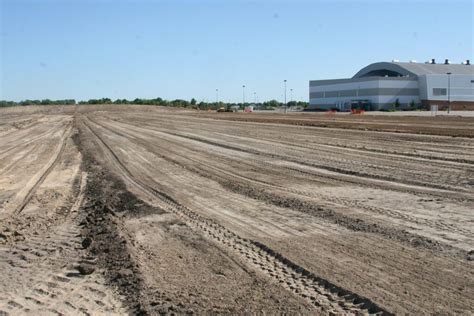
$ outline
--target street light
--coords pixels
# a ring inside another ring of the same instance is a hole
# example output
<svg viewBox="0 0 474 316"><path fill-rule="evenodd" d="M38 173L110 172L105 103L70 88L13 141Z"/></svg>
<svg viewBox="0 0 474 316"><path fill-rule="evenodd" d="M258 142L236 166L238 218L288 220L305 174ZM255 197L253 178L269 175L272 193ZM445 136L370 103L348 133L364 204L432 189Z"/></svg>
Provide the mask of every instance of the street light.
<svg viewBox="0 0 474 316"><path fill-rule="evenodd" d="M287 80L285 78L284 83L284 101L285 109L284 113L286 114L287 110L286 93L286 84Z"/></svg>
<svg viewBox="0 0 474 316"><path fill-rule="evenodd" d="M448 101L448 114L449 114L451 110L450 97L450 75L453 73L449 72L447 73L448 77L448 89L447 93Z"/></svg>
<svg viewBox="0 0 474 316"><path fill-rule="evenodd" d="M243 90L243 104L245 107L245 87L247 86L244 85L242 86Z"/></svg>

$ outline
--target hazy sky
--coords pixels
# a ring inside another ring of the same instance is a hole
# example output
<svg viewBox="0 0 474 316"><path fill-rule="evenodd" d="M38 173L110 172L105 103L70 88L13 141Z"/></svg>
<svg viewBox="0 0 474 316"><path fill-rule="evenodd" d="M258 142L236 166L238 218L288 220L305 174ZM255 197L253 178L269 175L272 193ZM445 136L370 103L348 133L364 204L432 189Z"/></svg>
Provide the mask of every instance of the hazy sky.
<svg viewBox="0 0 474 316"><path fill-rule="evenodd" d="M288 98L292 87L294 99L308 100L308 81L312 79L325 79L350 77L369 63L395 59L425 61L430 58L449 59L456 63L473 58L473 1L191 1L45 1L0 0L1 28L0 99L14 100L50 98L54 99L73 98L77 100L103 97L132 99L136 97L151 98L214 100L217 87L220 99L226 101L242 101L242 85L246 84L246 99L252 102L255 91L259 100L283 99L283 80L287 78Z"/></svg>

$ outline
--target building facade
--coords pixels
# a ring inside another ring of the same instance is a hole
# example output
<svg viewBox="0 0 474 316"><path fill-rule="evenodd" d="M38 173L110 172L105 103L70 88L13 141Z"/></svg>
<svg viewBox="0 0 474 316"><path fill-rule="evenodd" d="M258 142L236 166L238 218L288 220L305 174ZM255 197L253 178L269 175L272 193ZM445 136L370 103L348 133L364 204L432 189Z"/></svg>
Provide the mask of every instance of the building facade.
<svg viewBox="0 0 474 316"><path fill-rule="evenodd" d="M362 69L350 79L317 80L309 81L309 109L316 110L332 110L348 111L355 108L359 108L367 110L376 110L428 108L432 105L438 105L439 109L448 108L448 102L452 109L459 110L474 110L474 68L468 60L462 64L450 64L447 60L442 64L436 64L435 59L427 63L382 62L372 64Z"/></svg>

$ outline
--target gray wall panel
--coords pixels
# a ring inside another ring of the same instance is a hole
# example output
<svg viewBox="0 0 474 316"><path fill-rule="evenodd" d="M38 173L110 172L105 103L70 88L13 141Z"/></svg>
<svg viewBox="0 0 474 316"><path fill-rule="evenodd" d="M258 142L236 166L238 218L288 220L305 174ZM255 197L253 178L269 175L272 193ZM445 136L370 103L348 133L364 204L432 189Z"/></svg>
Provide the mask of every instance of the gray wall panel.
<svg viewBox="0 0 474 316"><path fill-rule="evenodd" d="M377 96L381 95L390 96L394 95L394 96L398 95L409 96L414 96L418 97L419 93L419 89L407 88L369 88L371 89L348 90L332 91L318 92L314 92L310 93L310 98L321 98L340 97L363 96Z"/></svg>
<svg viewBox="0 0 474 316"><path fill-rule="evenodd" d="M326 91L325 93L324 91L324 97L326 98L333 97L337 97L339 96L339 92L341 91Z"/></svg>
<svg viewBox="0 0 474 316"><path fill-rule="evenodd" d="M336 84L347 83L354 83L370 81L417 81L417 79L416 78L408 77L381 77L375 76L373 77L354 78L338 79L316 80L311 80L309 81L309 85L310 87L315 86L320 86Z"/></svg>
<svg viewBox="0 0 474 316"><path fill-rule="evenodd" d="M356 96L357 94L357 90L342 90L344 91L340 91L340 96L343 97L352 96Z"/></svg>
<svg viewBox="0 0 474 316"><path fill-rule="evenodd" d="M379 95L409 95L418 96L419 94L419 89L411 88L379 88Z"/></svg>

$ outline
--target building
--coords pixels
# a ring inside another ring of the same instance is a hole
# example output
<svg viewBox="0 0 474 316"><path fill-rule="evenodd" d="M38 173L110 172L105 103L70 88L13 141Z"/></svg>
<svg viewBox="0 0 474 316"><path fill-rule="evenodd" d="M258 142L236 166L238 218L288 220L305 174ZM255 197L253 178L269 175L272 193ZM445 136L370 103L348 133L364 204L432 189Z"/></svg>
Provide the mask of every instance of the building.
<svg viewBox="0 0 474 316"><path fill-rule="evenodd" d="M427 63L405 62L394 61L390 62L380 62L371 64L357 72L351 79L313 80L309 82L309 109L316 110L335 110L348 111L354 108L359 108L367 110L377 110L425 108L429 109L431 105L438 105L438 109L448 109L448 102L453 110L474 110L474 68L468 60L461 64L451 64L447 59L443 64L439 64L433 59Z"/></svg>

